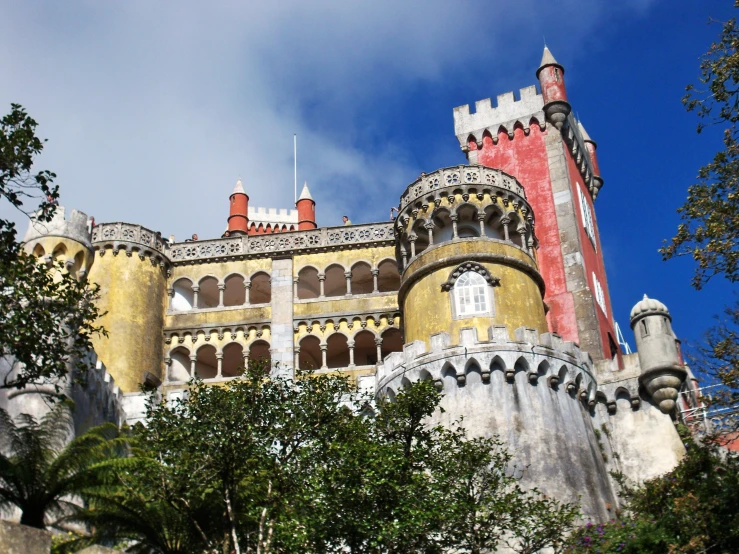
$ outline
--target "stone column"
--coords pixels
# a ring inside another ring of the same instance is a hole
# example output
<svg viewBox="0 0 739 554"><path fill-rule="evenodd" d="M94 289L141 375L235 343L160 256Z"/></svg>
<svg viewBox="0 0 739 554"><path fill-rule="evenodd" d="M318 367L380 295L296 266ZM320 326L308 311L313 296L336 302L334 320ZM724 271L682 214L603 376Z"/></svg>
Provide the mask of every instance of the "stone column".
<svg viewBox="0 0 739 554"><path fill-rule="evenodd" d="M276 259L272 261L271 284L272 292L271 307L272 311L271 328L271 356L273 365L272 374L287 377L293 377L294 348L293 299L293 263L291 258L285 259Z"/></svg>
<svg viewBox="0 0 739 554"><path fill-rule="evenodd" d="M354 350L355 342L353 341L348 341L347 344L349 351L349 367L353 367L355 366L354 359Z"/></svg>
<svg viewBox="0 0 739 554"><path fill-rule="evenodd" d="M379 269L373 269L372 268L371 273L373 277L373 293L375 293L379 292L378 285L378 283Z"/></svg>
<svg viewBox="0 0 739 554"><path fill-rule="evenodd" d="M221 378L222 376L223 357L223 353L218 353L216 354L217 362L217 373L216 378Z"/></svg>
<svg viewBox="0 0 739 554"><path fill-rule="evenodd" d="M294 367L296 371L299 369L299 364L300 346L296 346L294 349Z"/></svg>
<svg viewBox="0 0 739 554"><path fill-rule="evenodd" d="M322 364L321 369L327 369L327 344L320 344L321 353L322 359Z"/></svg>
<svg viewBox="0 0 739 554"><path fill-rule="evenodd" d="M480 226L480 237L484 238L485 236L486 238L485 225L485 214L484 212L480 212L477 217L478 217L479 222Z"/></svg>
<svg viewBox="0 0 739 554"><path fill-rule="evenodd" d="M429 222L424 225L424 228L428 231L429 239L429 246L431 246L434 244L433 239L433 232L434 224L431 222Z"/></svg>
<svg viewBox="0 0 739 554"><path fill-rule="evenodd" d="M417 240L417 236L414 234L409 236L409 238L411 249L411 258L414 258L416 254L415 249L415 241Z"/></svg>
<svg viewBox="0 0 739 554"><path fill-rule="evenodd" d="M194 285L193 284L192 289L194 293L193 302L193 308L197 308L198 306L198 296L200 288L198 285Z"/></svg>
<svg viewBox="0 0 739 554"><path fill-rule="evenodd" d="M511 221L511 219L507 217L505 217L501 219L501 223L503 227L504 233L504 240L506 241L510 241L509 233L509 229L508 227Z"/></svg>
<svg viewBox="0 0 739 554"><path fill-rule="evenodd" d="M345 271L344 274L346 281L347 295L351 295L352 294L351 285L351 278L352 274L351 271Z"/></svg>
<svg viewBox="0 0 739 554"><path fill-rule="evenodd" d="M518 227L516 230L520 237L521 242L521 246L524 251L528 251L527 248L526 231L525 227Z"/></svg>
<svg viewBox="0 0 739 554"><path fill-rule="evenodd" d="M191 378L195 377L196 365L197 356L194 354L190 356L191 365L190 363L190 376Z"/></svg>
<svg viewBox="0 0 739 554"><path fill-rule="evenodd" d="M321 273L318 276L320 290L319 294L319 298L324 298L325 296L324 281L325 283L326 275Z"/></svg>
<svg viewBox="0 0 739 554"><path fill-rule="evenodd" d="M458 214L452 214L451 213L450 218L452 222L453 235L452 239L457 239L458 237L458 232L457 225L459 218Z"/></svg>
<svg viewBox="0 0 739 554"><path fill-rule="evenodd" d="M375 342L377 350L377 363L381 363L382 361L382 352L381 348L382 342L383 341L382 337L375 337Z"/></svg>
<svg viewBox="0 0 739 554"><path fill-rule="evenodd" d="M243 361L244 369L245 371L248 367L249 363L249 355L250 353L248 348L245 348L243 352Z"/></svg>
<svg viewBox="0 0 739 554"><path fill-rule="evenodd" d="M163 381L168 382L169 380L171 364L172 361L170 357L166 357L164 360L165 366L165 372Z"/></svg>
<svg viewBox="0 0 739 554"><path fill-rule="evenodd" d="M172 310L173 306L174 290L173 288L169 288L168 287L167 292L169 298L169 302L168 309Z"/></svg>
<svg viewBox="0 0 739 554"><path fill-rule="evenodd" d="M398 270L402 271L407 265L408 261L408 254L406 249L402 246L401 245L400 250L402 261L403 266Z"/></svg>
<svg viewBox="0 0 739 554"><path fill-rule="evenodd" d="M250 281L245 281L244 284L245 291L245 295L244 306L249 306L250 304L249 296L250 290L252 285Z"/></svg>
<svg viewBox="0 0 739 554"><path fill-rule="evenodd" d="M224 307L224 301L225 283L220 283L218 284L219 296L219 302L218 307Z"/></svg>
<svg viewBox="0 0 739 554"><path fill-rule="evenodd" d="M298 289L299 278L295 277L293 280L293 290L294 298L297 300L299 298Z"/></svg>

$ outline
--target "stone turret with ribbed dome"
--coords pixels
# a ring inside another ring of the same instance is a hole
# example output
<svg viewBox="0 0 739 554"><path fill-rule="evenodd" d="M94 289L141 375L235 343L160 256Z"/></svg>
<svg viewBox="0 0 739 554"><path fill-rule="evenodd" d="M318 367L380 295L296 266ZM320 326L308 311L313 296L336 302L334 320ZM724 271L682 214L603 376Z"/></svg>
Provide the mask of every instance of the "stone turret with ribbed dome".
<svg viewBox="0 0 739 554"><path fill-rule="evenodd" d="M630 314L630 318L632 325L641 318L650 315L663 315L667 317L671 320L671 316L667 307L660 301L649 297L645 294L642 300L637 303L632 309Z"/></svg>
<svg viewBox="0 0 739 554"><path fill-rule="evenodd" d="M644 387L663 413L673 413L678 392L687 374L680 360L675 337L671 325L671 318L668 308L661 302L646 295L632 309L630 315L630 325L634 332L641 370L639 382Z"/></svg>

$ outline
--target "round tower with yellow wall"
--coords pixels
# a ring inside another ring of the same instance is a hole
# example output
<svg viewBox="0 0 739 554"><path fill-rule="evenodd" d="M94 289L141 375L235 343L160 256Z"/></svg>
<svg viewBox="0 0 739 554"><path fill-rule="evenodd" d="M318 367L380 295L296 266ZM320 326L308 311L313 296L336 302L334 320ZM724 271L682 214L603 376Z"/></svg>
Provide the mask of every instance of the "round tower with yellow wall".
<svg viewBox="0 0 739 554"><path fill-rule="evenodd" d="M159 234L140 226L124 223L109 223L96 226L92 232L92 242L96 257L89 276L90 280L100 286L101 297L98 303L101 313L105 313L100 322L108 332L109 337L100 337L95 340L95 350L124 393L138 392L142 383L158 384L162 379L163 364L162 337L167 298L167 273L170 263L165 251L165 244Z"/></svg>
<svg viewBox="0 0 739 554"><path fill-rule="evenodd" d="M537 267L535 252L534 216L521 185L512 177L500 171L480 166L461 166L443 169L423 175L408 187L401 199L399 215L396 220L397 254L402 273L399 303L403 310L406 342L422 340L429 344L429 337L443 331L448 333L455 344L462 328L475 328L479 337L486 337L492 325L505 325L512 331L522 326L543 333L547 331L543 298L544 284Z"/></svg>
<svg viewBox="0 0 739 554"><path fill-rule="evenodd" d="M437 423L451 427L461 419L470 436L499 436L526 468L523 481L562 501L579 502L586 516L602 521L612 517L616 502L595 428L598 388L590 356L575 345L548 331L545 315L544 284L538 269L534 215L521 184L501 170L472 165L446 168L419 177L402 195L395 227L396 253L402 271L399 298L405 335L404 351L391 354L378 364L375 386L377 394L391 398L412 381L431 379L442 393L441 409L434 417Z"/></svg>
<svg viewBox="0 0 739 554"><path fill-rule="evenodd" d="M88 223L88 215L73 208L68 215L64 207L58 206L51 221L47 222L42 222L32 219L23 240L24 248L28 253L32 254L50 266L54 263L62 263L64 268L79 279L85 278L88 274L93 263L94 255Z"/></svg>

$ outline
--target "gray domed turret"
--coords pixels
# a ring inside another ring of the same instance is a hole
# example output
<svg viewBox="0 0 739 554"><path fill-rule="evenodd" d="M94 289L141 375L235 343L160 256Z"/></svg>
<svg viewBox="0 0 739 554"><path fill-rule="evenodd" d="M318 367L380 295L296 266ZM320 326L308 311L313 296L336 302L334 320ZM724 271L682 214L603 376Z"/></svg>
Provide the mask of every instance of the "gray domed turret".
<svg viewBox="0 0 739 554"><path fill-rule="evenodd" d="M640 382L663 413L670 413L674 409L679 389L687 374L680 361L675 336L671 327L671 316L666 306L657 300L648 298L645 294L643 299L634 306L630 315L630 324L635 336L641 371Z"/></svg>

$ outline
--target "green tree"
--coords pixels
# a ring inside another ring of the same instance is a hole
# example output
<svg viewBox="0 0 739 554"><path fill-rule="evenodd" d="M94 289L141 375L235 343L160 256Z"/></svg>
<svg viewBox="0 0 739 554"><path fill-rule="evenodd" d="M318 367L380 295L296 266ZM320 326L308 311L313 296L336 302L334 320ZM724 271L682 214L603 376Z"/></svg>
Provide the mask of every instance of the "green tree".
<svg viewBox="0 0 739 554"><path fill-rule="evenodd" d="M42 529L67 520L80 510L79 497L92 482L98 465L112 456L122 453L125 442L118 437L118 429L114 424L108 424L95 428L69 442L73 427L71 402L56 403L49 412L38 421L25 413L14 420L4 410L0 410L0 512L11 512L16 508L21 510L21 524Z"/></svg>
<svg viewBox="0 0 739 554"><path fill-rule="evenodd" d="M678 209L681 219L676 235L660 249L664 260L684 256L692 257L697 266L691 285L700 290L713 276L722 275L732 283L739 281L739 28L735 17L723 23L719 39L713 43L701 59L699 85L689 85L683 102L687 110L698 114L699 120L698 133L707 127L720 127L723 131L723 148L716 153L712 161L699 170L697 183L689 187L686 202ZM739 352L736 339L739 332L739 301L728 307L718 324L707 332L706 340L691 357L695 368L714 378L724 386L714 398L713 402L722 405L733 405L739 402ZM739 0L735 0L734 7L739 7Z"/></svg>
<svg viewBox="0 0 739 554"><path fill-rule="evenodd" d="M95 323L100 314L94 304L98 294L96 286L91 287L69 274L61 264L57 264L56 271L50 270L24 251L17 239L14 222L0 218L0 335L0 354L12 369L0 375L0 388L23 389L28 383L59 385L59 379L67 375L71 368L87 369L85 355L92 350L91 337L104 330ZM46 170L32 174L33 159L43 150L43 142L34 134L37 124L18 104L12 104L10 113L0 119L0 197L8 201L11 206L26 214L24 200L38 201L38 208L32 218L40 225L51 220L55 211L59 188L53 184L54 174Z"/></svg>
<svg viewBox="0 0 739 554"><path fill-rule="evenodd" d="M627 507L620 519L605 524L595 525L589 524L575 532L570 539L568 552L613 554L644 554L658 552L673 554L713 554L739 552L739 497L735 494L739 487L739 460L735 454L729 453L713 443L700 444L694 441L687 429L682 428L681 434L687 448L686 456L674 470L637 487L626 487L624 494L627 500Z"/></svg>
<svg viewBox="0 0 739 554"><path fill-rule="evenodd" d="M149 404L147 427L134 430L134 458L113 461L102 485L87 492L89 507L80 518L94 526L98 537L107 541L130 540L139 550L165 553L208 552L280 553L301 552L330 553L434 553L451 549L461 552L484 552L508 540L520 552L533 552L533 545L556 546L572 523L577 510L521 488L511 472L511 458L497 440L467 439L461 426L451 430L428 424L429 418L439 407L440 394L430 382L417 383L401 391L393 401L383 400L374 405L351 388L344 377L306 375L294 380L267 378L264 366L251 366L242 377L221 386L208 386L194 380L185 399ZM466 537L468 529L475 529L475 538Z"/></svg>

